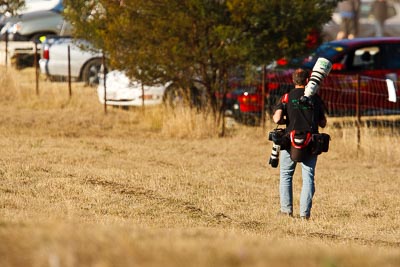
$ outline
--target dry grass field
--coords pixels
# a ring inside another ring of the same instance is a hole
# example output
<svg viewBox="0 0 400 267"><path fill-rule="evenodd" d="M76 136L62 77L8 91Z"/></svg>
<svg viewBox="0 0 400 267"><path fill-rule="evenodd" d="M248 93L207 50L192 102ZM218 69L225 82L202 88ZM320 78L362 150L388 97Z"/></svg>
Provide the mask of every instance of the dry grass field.
<svg viewBox="0 0 400 267"><path fill-rule="evenodd" d="M279 216L278 171L267 164L271 149L266 133L275 126L268 124L266 129L236 125L227 132L227 137L220 138L212 122L203 116L186 110L170 111L161 107L132 110L108 108L107 115L99 103L94 89L74 83L70 99L66 83L50 83L41 77L39 95L35 95L35 77L32 69L17 71L2 67L0 78L0 207L0 266L4 267L151 266L315 266L327 267L348 266L400 266L400 162L399 129L392 129L389 135L380 129L362 128L360 150L357 149L355 128L338 129L328 126L326 130L332 137L330 152L319 156L316 174L316 191L311 219L307 221ZM300 173L297 169L294 185L295 211L297 216L301 181Z"/></svg>

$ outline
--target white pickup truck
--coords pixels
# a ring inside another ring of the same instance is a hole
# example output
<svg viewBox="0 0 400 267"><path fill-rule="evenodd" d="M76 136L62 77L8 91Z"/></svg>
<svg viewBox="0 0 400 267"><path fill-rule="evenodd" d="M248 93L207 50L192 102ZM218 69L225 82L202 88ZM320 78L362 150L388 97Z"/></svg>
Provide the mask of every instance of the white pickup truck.
<svg viewBox="0 0 400 267"><path fill-rule="evenodd" d="M90 43L84 40L76 40L69 37L50 37L42 44L41 57L39 64L41 72L52 80L56 80L58 78L64 79L68 78L69 73L68 66L69 62L70 62L71 78L76 81L82 81L89 85L97 85L99 82L99 76L101 71L102 61L102 53L99 51L94 51ZM70 61L68 59L68 46L70 51Z"/></svg>

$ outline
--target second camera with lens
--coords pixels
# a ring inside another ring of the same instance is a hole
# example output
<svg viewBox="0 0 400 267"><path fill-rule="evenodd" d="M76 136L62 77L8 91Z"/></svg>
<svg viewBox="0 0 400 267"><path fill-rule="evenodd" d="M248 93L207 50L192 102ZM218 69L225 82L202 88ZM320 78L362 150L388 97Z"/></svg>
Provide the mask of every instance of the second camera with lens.
<svg viewBox="0 0 400 267"><path fill-rule="evenodd" d="M269 164L274 168L278 167L279 160L279 156L280 150L286 147L285 136L285 129L279 128L277 128L270 132L269 131L268 139L273 142L273 144L271 154L269 161Z"/></svg>

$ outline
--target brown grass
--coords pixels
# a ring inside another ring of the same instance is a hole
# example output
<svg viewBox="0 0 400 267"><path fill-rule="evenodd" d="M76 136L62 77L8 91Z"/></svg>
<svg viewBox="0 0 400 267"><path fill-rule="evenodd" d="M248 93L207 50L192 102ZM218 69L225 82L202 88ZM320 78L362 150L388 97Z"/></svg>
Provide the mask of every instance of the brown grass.
<svg viewBox="0 0 400 267"><path fill-rule="evenodd" d="M218 138L218 130L207 116L183 109L173 112L162 107L128 110L108 108L107 116L98 102L95 89L78 84L73 84L73 94L70 100L66 83L50 83L41 78L39 96L35 94L35 79L32 70L15 71L10 68L0 76L0 90L1 94L0 139L0 266L226 266L400 266L400 197L399 192L400 154L399 135L395 130L389 137L374 129L362 128L361 150L357 150L356 131L352 128L335 129L329 126L325 131L332 135L331 151L320 156L317 168L315 201L311 221L305 221L277 216L279 208L278 182L279 172L266 164L272 148L265 134L274 125L268 124L266 129L237 125L228 131L228 138ZM299 169L296 174L294 193L297 214L301 180Z"/></svg>

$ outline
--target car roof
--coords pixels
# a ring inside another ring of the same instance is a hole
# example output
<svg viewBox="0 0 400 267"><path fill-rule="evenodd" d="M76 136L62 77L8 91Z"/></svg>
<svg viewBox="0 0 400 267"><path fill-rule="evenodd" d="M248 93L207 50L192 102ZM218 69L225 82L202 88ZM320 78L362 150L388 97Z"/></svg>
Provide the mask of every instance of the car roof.
<svg viewBox="0 0 400 267"><path fill-rule="evenodd" d="M336 40L329 42L330 44L337 45L344 45L349 47L362 45L366 44L370 44L372 45L376 44L391 43L400 43L400 37L366 37L364 38L358 38L350 39Z"/></svg>
<svg viewBox="0 0 400 267"><path fill-rule="evenodd" d="M315 54L307 61L301 66L311 69L314 65L318 57L321 56L325 57L331 60L341 54L346 53L350 50L357 49L364 46L376 46L384 44L400 44L400 37L367 37L363 38L345 39L340 40L336 40L328 42L323 43L320 47L315 50ZM343 50L325 49L328 47L343 47ZM326 51L330 51L329 53ZM319 49L322 48L322 50Z"/></svg>

